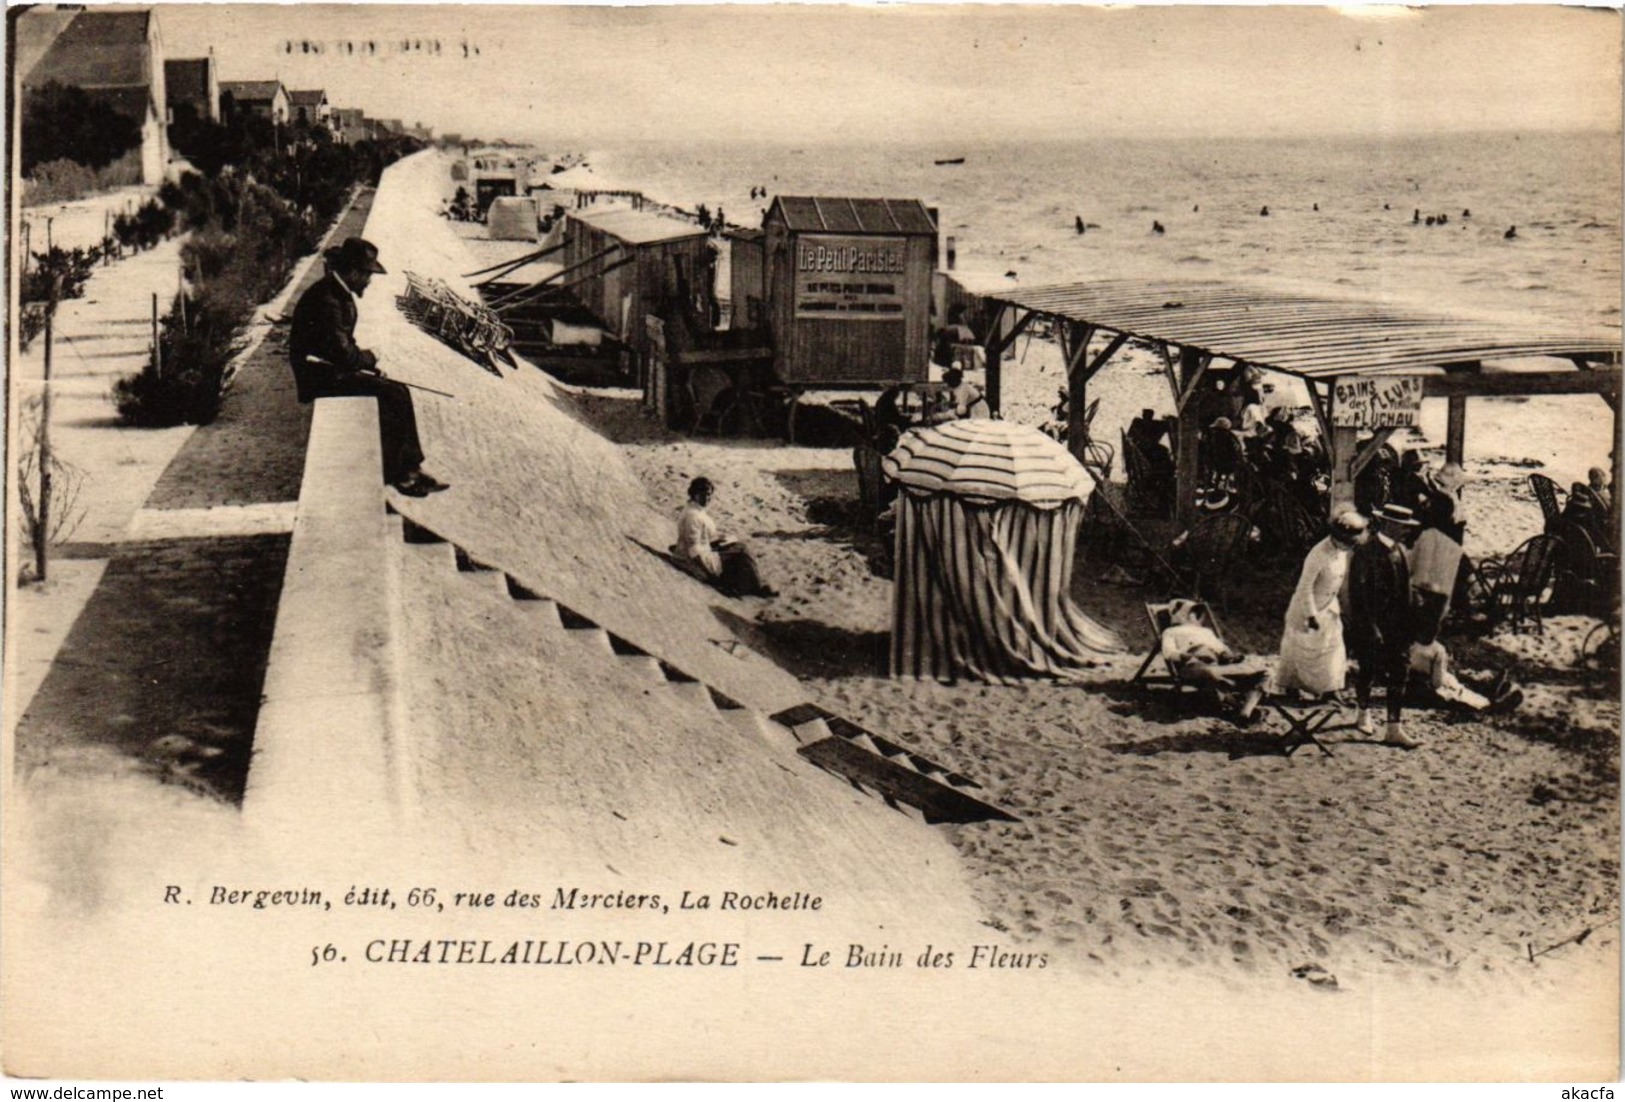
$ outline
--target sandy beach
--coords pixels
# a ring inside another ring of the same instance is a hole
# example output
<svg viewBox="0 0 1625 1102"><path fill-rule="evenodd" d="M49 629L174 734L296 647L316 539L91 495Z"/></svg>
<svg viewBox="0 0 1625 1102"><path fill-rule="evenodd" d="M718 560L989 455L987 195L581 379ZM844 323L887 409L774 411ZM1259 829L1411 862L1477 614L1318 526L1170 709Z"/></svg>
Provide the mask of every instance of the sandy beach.
<svg viewBox="0 0 1625 1102"><path fill-rule="evenodd" d="M1119 630L1133 649L1090 685L1004 687L901 682L883 676L891 585L868 566L876 545L844 519L857 494L848 452L752 441L684 439L649 426L632 394L575 393L588 420L618 444L654 499L675 505L688 478L704 474L720 487L713 511L723 529L749 540L780 595L754 617L762 650L814 688L819 701L976 778L1020 823L955 828L979 903L1002 928L1122 976L1145 966L1214 969L1279 977L1308 963L1351 981L1364 974L1423 976L1444 983L1541 982L1527 955L1592 928L1599 932L1571 954L1617 953L1617 698L1604 681L1579 678L1576 641L1594 622L1555 623L1535 648L1526 636L1493 635L1477 656L1518 667L1531 681L1529 702L1517 716L1481 722L1421 711L1407 717L1425 749L1410 755L1362 741L1349 729L1329 736L1336 758L1301 752L1286 760L1272 745L1284 724L1244 732L1164 693L1150 695L1125 685L1150 643L1138 592L1104 585L1085 566L1073 590L1079 605ZM1224 622L1238 644L1256 653L1273 651L1286 592L1277 592ZM1508 484L1499 499L1481 482L1477 514L1531 509ZM1141 399L1103 396L1102 418Z"/></svg>

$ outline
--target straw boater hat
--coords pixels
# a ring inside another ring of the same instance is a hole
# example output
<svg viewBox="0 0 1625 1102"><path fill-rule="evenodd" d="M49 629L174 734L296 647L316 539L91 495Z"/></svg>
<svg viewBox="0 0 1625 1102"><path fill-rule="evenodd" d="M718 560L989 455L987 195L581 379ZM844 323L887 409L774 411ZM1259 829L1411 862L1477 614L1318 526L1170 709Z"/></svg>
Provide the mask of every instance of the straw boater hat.
<svg viewBox="0 0 1625 1102"><path fill-rule="evenodd" d="M323 253L324 260L332 267L347 270L361 269L378 274L386 274L386 270L378 261L378 250L376 246L362 238L353 236L344 240L340 246L327 249Z"/></svg>
<svg viewBox="0 0 1625 1102"><path fill-rule="evenodd" d="M1413 511L1407 507L1390 503L1381 506L1374 512L1374 519L1380 522L1405 527L1413 527L1419 524Z"/></svg>

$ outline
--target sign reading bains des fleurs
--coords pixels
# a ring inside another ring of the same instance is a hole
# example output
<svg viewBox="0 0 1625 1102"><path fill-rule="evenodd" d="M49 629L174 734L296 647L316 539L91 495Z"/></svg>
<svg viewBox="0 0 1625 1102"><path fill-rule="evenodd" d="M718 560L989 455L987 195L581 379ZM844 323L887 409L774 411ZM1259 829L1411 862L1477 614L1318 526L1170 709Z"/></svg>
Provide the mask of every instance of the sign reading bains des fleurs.
<svg viewBox="0 0 1625 1102"><path fill-rule="evenodd" d="M797 318L843 318L877 320L902 320L904 315L903 281L905 269L905 240L900 238L817 235L803 235L798 240L795 258L795 310Z"/></svg>
<svg viewBox="0 0 1625 1102"><path fill-rule="evenodd" d="M1411 427L1417 424L1423 397L1424 381L1422 376L1386 376L1339 377L1334 380L1331 421L1334 427L1371 428Z"/></svg>

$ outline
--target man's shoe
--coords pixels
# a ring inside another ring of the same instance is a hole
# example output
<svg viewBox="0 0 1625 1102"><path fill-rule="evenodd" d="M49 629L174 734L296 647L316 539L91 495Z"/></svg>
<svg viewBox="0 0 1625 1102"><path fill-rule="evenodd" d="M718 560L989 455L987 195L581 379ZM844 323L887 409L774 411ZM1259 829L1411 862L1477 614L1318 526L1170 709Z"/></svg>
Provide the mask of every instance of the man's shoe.
<svg viewBox="0 0 1625 1102"><path fill-rule="evenodd" d="M450 485L434 478L419 470L404 476L393 484L396 489L407 496L420 497L447 489Z"/></svg>
<svg viewBox="0 0 1625 1102"><path fill-rule="evenodd" d="M1414 749L1420 746L1420 742L1407 736L1404 732L1401 723L1389 723L1383 744L1405 749Z"/></svg>
<svg viewBox="0 0 1625 1102"><path fill-rule="evenodd" d="M1376 734L1376 725L1368 709L1363 708L1359 710L1355 728L1361 735L1371 736Z"/></svg>

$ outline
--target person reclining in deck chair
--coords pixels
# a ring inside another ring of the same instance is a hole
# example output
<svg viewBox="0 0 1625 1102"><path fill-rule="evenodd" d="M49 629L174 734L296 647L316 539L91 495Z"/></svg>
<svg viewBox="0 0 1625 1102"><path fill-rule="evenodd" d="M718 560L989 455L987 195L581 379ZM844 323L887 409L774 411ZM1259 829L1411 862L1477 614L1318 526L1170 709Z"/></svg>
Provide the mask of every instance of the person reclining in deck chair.
<svg viewBox="0 0 1625 1102"><path fill-rule="evenodd" d="M705 509L714 493L714 485L708 478L700 477L692 481L688 490L688 499L679 516L676 544L672 547L672 553L691 565L719 590L731 596L777 596L776 591L764 584L752 555L742 543L720 537L715 523Z"/></svg>
<svg viewBox="0 0 1625 1102"><path fill-rule="evenodd" d="M1187 684L1212 691L1227 705L1237 692L1246 694L1237 712L1237 720L1245 722L1251 719L1262 697L1267 674L1263 663L1231 650L1211 627L1203 621L1198 602L1177 598L1171 603L1168 614L1169 626L1161 632L1160 650L1163 660L1179 680Z"/></svg>

